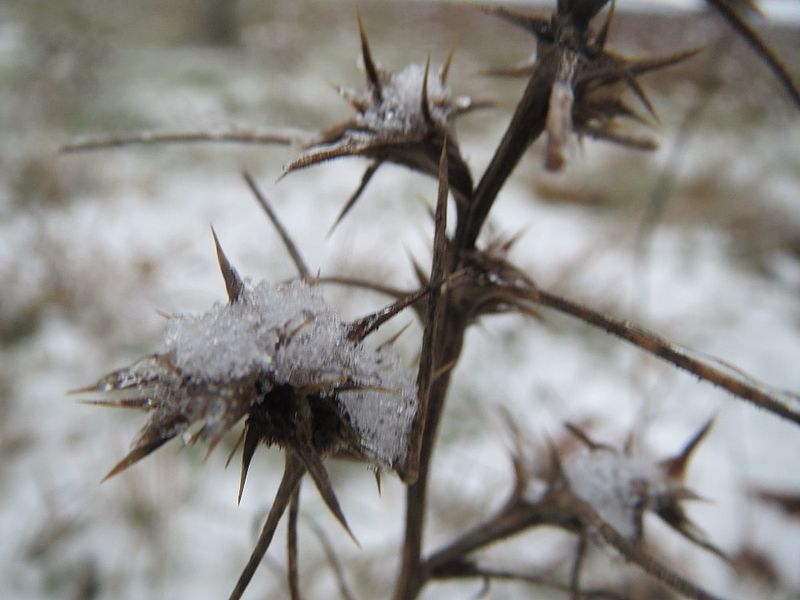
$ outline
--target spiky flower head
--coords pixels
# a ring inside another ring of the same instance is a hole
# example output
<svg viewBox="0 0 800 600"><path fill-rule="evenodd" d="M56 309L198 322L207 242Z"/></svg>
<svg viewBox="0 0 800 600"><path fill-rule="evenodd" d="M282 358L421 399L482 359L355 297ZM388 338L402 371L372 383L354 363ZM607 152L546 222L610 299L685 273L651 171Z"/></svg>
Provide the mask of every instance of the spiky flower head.
<svg viewBox="0 0 800 600"><path fill-rule="evenodd" d="M264 530L232 597L241 595L268 547L277 523L305 472L309 473L330 511L352 536L322 461L325 457L340 456L362 460L379 469L394 469L405 481L415 468L409 464L409 438L418 403L415 382L400 366L398 359L388 348L372 349L363 344L364 337L410 302L406 299L355 322L346 323L325 302L316 286L302 280L276 286L266 282L253 286L241 279L222 251L215 235L218 256L230 301L199 316L177 316L170 319L162 350L108 375L79 392L104 394L105 398L90 403L141 409L149 413L148 421L136 437L130 452L106 476L118 474L178 435L186 443L201 441L213 448L232 427L245 418L244 430L236 449L243 441L240 499L252 456L260 443L279 446L286 451L286 469Z"/></svg>
<svg viewBox="0 0 800 600"><path fill-rule="evenodd" d="M657 146L652 139L632 134L620 127L620 120L626 119L639 123L647 122L626 100L625 92L630 90L653 119L657 119L654 108L638 79L643 74L674 65L696 54L698 50L690 50L655 58L629 58L609 50L606 45L614 12L613 2L603 25L596 32L590 28L590 22L609 0L561 0L556 11L549 17L527 14L495 6L477 6L481 11L498 16L530 32L537 40L536 54L529 63L499 73L528 76L540 85L530 87L527 93L540 94L547 98L542 119L533 119L546 132L545 169L559 171L566 163L566 150L572 138L593 137L636 149L652 150Z"/></svg>
<svg viewBox="0 0 800 600"><path fill-rule="evenodd" d="M276 286L266 282L253 286L242 281L217 247L231 302L216 306L200 316L177 315L170 319L161 351L110 374L81 392L99 392L109 397L98 404L138 408L150 412L150 418L137 437L129 454L110 471L109 476L116 474L178 435L187 443L199 440L212 447L241 419L248 415L248 435L258 419L263 441L289 447L297 442L291 422L280 422L290 415L280 414L287 395L310 406L311 445L321 457L341 452L362 458L378 466L402 471L409 427L416 409L416 391L413 383L389 348L371 349L362 342L364 320L347 324L325 302L318 288L302 280Z"/></svg>
<svg viewBox="0 0 800 600"><path fill-rule="evenodd" d="M411 64L398 71L390 72L377 65L373 60L363 25L359 16L362 55L367 81L367 88L360 93L340 86L339 91L355 110L354 116L329 128L305 146L301 154L284 168L284 174L336 158L347 156L362 156L372 160L358 188L348 201L337 219L337 224L353 205L381 164L388 161L433 176L437 176L439 158L446 138L449 164L449 184L452 192L458 196L469 197L472 191L472 178L468 167L461 155L456 141L455 120L461 115L487 104L453 94L447 84L452 53L436 75L431 73L430 60L423 65Z"/></svg>
<svg viewBox="0 0 800 600"><path fill-rule="evenodd" d="M580 440L584 447L579 451L559 459L558 473L548 473L548 479L560 478L570 492L593 508L605 522L621 535L631 541L638 541L643 537L643 514L648 511L658 516L672 528L691 541L724 558L724 553L708 542L687 516L683 505L684 501L700 499L684 483L686 468L693 453L710 429L712 422L708 420L674 457L659 461L634 451L631 442L621 449L596 442L575 425L569 424L567 429Z"/></svg>

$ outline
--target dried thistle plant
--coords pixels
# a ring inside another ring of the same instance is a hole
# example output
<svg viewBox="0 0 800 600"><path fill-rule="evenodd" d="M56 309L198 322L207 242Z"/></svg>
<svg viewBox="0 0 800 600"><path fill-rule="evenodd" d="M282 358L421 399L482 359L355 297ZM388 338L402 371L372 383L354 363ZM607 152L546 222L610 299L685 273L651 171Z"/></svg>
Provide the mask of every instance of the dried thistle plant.
<svg viewBox="0 0 800 600"><path fill-rule="evenodd" d="M210 452L227 432L244 419L243 434L230 456L243 444L240 500L251 460L259 444L284 448L287 467L260 539L232 597L240 596L266 551L277 523L306 471L310 474L327 506L348 533L353 537L322 462L325 457L338 456L364 461L375 469L391 469L407 480L409 434L418 409L415 383L399 364L398 358L388 348L370 349L362 343L365 336L407 304L403 302L351 323L346 323L324 302L318 287L302 279L278 286L263 282L254 286L243 281L226 257L214 233L214 241L229 300L200 316L172 316L165 337L163 350L116 371L78 393L101 393L107 398L90 401L94 404L139 409L150 413L149 419L134 441L132 449L105 477L115 476L178 435L185 445L203 441Z"/></svg>
<svg viewBox="0 0 800 600"><path fill-rule="evenodd" d="M601 545L608 545L668 587L689 598L710 599L718 598L659 562L643 546L643 515L649 510L687 539L727 561L726 555L707 540L686 515L683 502L700 498L683 484L683 480L689 460L710 429L711 421L707 422L674 457L658 461L634 452L630 438L624 450L595 442L577 426L568 423L567 428L582 444L583 449L562 457L553 444L545 454L521 433L511 417L506 416L514 443L512 458L515 481L508 499L494 515L427 557L423 562L424 578L484 577L493 578L500 572L504 578L569 591L573 597L617 597L607 590L583 590L580 581L587 541L594 540ZM518 574L487 566L474 557L475 553L498 541L541 526L559 527L579 537L568 584L549 577ZM548 461L542 462L542 454L550 456Z"/></svg>
<svg viewBox="0 0 800 600"><path fill-rule="evenodd" d="M587 542L599 539L671 589L693 599L717 598L650 555L644 548L643 514L652 512L693 543L724 558L724 552L706 539L688 518L683 503L697 497L683 483L688 461L710 428L705 424L674 457L660 461L598 443L576 426L567 427L584 446L583 452L564 456L551 449L546 470L531 468L547 451L528 457L522 450L523 436L515 429L514 488L502 508L434 552L422 553L431 463L454 364L460 359L466 330L485 314L512 313L537 316L543 308L563 313L625 341L741 398L795 423L800 423L800 395L761 384L737 368L687 349L641 327L539 287L525 271L512 263L508 253L518 238L478 243L490 210L521 157L536 140L545 136L545 169L562 169L572 140L590 136L642 150L655 144L620 127L620 121L647 122L626 98L632 94L653 120L656 113L638 77L677 64L697 52L689 50L651 59L627 58L607 49L614 4L599 29L592 25L609 0L560 0L550 17L533 16L493 5L474 8L505 19L535 35L536 60L514 71L529 80L489 164L476 183L456 141L455 119L485 103L454 95L447 86L452 54L436 74L431 74L430 61L392 72L380 68L373 59L360 16L358 22L367 87L362 93L339 89L356 114L317 135L235 132L217 135L215 139L301 144L301 154L285 167L283 175L339 157L360 156L371 161L359 185L338 216L334 227L351 209L383 162L392 162L439 179L430 270L415 264L419 290L406 291L344 276L317 279L364 286L395 297L393 305L357 321L345 324L325 303L292 243L250 176L245 179L276 226L300 272L300 279L281 286L243 282L214 239L230 302L198 317L175 316L170 323L162 351L105 377L82 392L105 394L95 403L148 410L150 416L129 454L108 473L114 476L176 436L213 447L227 431L244 419L240 498L252 456L261 442L285 450L285 471L257 545L231 596L240 597L268 548L282 513L289 508L289 586L293 599L299 596L297 577L297 525L300 479L308 471L330 511L350 534L322 460L343 455L397 472L407 486L404 538L394 596L399 600L414 599L432 579L457 577L502 578L548 586L578 597L620 597L608 591L584 589L580 581ZM482 566L472 554L487 546L539 525L556 526L579 536L569 582ZM416 312L424 326L416 382L400 369L390 351L365 347L363 339L388 318L417 300ZM446 235L448 193L455 197L455 232ZM177 141L181 135L141 136L133 141ZM68 149L102 147L89 141Z"/></svg>

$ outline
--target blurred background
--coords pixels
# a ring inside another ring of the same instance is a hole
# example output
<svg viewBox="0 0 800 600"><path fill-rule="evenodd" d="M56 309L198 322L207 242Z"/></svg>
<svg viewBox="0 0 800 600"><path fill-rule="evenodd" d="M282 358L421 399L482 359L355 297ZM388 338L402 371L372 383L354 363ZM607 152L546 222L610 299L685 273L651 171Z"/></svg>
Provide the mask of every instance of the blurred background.
<svg viewBox="0 0 800 600"><path fill-rule="evenodd" d="M409 256L428 264L435 181L396 167L382 167L355 208L329 238L326 233L366 167L360 159L343 159L275 181L296 151L285 147L197 144L127 147L80 154L59 155L58 146L85 136L142 131L291 127L315 131L347 117L349 109L330 84L363 87L354 2L224 0L1 2L0 7L0 436L0 598L226 598L246 561L279 480L283 460L277 449L257 453L241 505L236 504L239 469L224 462L237 434L205 460L205 449L172 443L102 486L99 480L124 454L145 416L77 404L67 393L160 347L165 313L198 313L225 299L208 225L213 224L232 262L253 281L293 278L292 263L240 176L248 169L263 187L312 269L325 274L359 275L411 290L415 280ZM609 45L623 53L644 56L703 46L705 51L683 64L643 79L660 118L645 132L661 144L655 152L639 153L588 140L572 145L569 166L560 174L545 174L540 144L531 149L496 202L486 239L524 232L510 257L544 287L646 325L677 342L718 357L779 388L800 390L800 113L764 65L716 17L691 4L620 2ZM655 520L646 522L648 543L659 556L718 593L738 598L800 598L800 530L795 504L763 500L764 492L800 497L800 431L576 322L545 312L540 321L506 316L487 319L471 330L454 379L434 466L426 548L432 550L492 511L511 489L510 438L498 410L505 407L534 442L562 435L565 419L583 424L596 439L618 445L634 430L643 452L659 457L674 453L709 416L717 415L714 428L690 465L688 484L708 501L691 505L690 516L736 561L734 569L685 541ZM360 1L359 5L376 61L391 70L412 62L440 64L457 48L450 80L454 93L495 101L495 108L464 117L458 127L462 151L476 180L488 162L525 83L484 73L528 60L534 41L521 30L471 10L434 2ZM312 486L305 486L300 525L302 587L310 598L328 598L335 580L323 546L332 544L356 598L387 597L398 565L404 490L394 476L385 476L380 497L371 472L357 465L331 463L334 487L362 549L358 549L327 513ZM487 562L535 572L567 573L573 539L557 531L534 531L486 552ZM769 3L766 19L754 19L796 75L800 72L800 37L795 0ZM246 598L285 596L282 527ZM595 550L588 580L638 590L643 577L617 557ZM325 296L350 319L375 309L389 300L371 292L329 287ZM424 597L471 598L482 590L481 582L430 585ZM546 591L496 582L489 598L549 597ZM415 322L396 345L413 371L421 332ZM408 313L386 327L376 344L414 320ZM636 597L657 597L649 587Z"/></svg>

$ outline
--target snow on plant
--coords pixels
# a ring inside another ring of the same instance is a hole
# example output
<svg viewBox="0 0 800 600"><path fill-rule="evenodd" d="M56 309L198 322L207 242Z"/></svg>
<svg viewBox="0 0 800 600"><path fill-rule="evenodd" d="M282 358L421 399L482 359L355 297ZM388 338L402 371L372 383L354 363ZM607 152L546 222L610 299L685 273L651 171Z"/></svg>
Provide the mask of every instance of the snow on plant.
<svg viewBox="0 0 800 600"><path fill-rule="evenodd" d="M631 443L622 450L603 444L596 443L574 425L567 426L586 446L583 450L562 460L562 473L571 492L594 508L600 518L629 541L638 541L643 537L643 512L651 511L684 536L720 556L725 555L704 539L685 513L681 502L700 498L683 484L683 480L689 460L708 432L713 422L709 421L694 435L676 456L658 461L641 453L634 452Z"/></svg>

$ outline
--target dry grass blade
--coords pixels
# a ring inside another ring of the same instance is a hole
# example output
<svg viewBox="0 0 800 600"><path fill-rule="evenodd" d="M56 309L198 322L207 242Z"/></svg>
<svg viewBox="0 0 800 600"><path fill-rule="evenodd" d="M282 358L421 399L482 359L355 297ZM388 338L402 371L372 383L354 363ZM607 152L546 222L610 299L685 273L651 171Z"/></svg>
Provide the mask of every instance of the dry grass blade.
<svg viewBox="0 0 800 600"><path fill-rule="evenodd" d="M285 456L285 464L284 473L260 536L248 562L240 576L234 589L229 597L229 600L239 600L243 594L265 554L271 542L280 519L291 500L305 471L303 463L295 453L287 449Z"/></svg>
<svg viewBox="0 0 800 600"><path fill-rule="evenodd" d="M89 137L65 144L59 147L58 152L63 153L75 153L122 147L133 145L148 145L178 143L225 143L290 145L300 142L308 137L309 133L297 131L280 130L245 130L152 132L136 132L128 134L105 136Z"/></svg>
<svg viewBox="0 0 800 600"><path fill-rule="evenodd" d="M365 279L347 276L320 276L315 280L322 284L335 284L369 290L395 298L409 296L414 293L378 283Z"/></svg>
<svg viewBox="0 0 800 600"><path fill-rule="evenodd" d="M248 172L243 172L243 177L275 228L292 259L301 277L307 280L311 278L310 272L298 249L278 218L265 195L261 191L256 182Z"/></svg>

